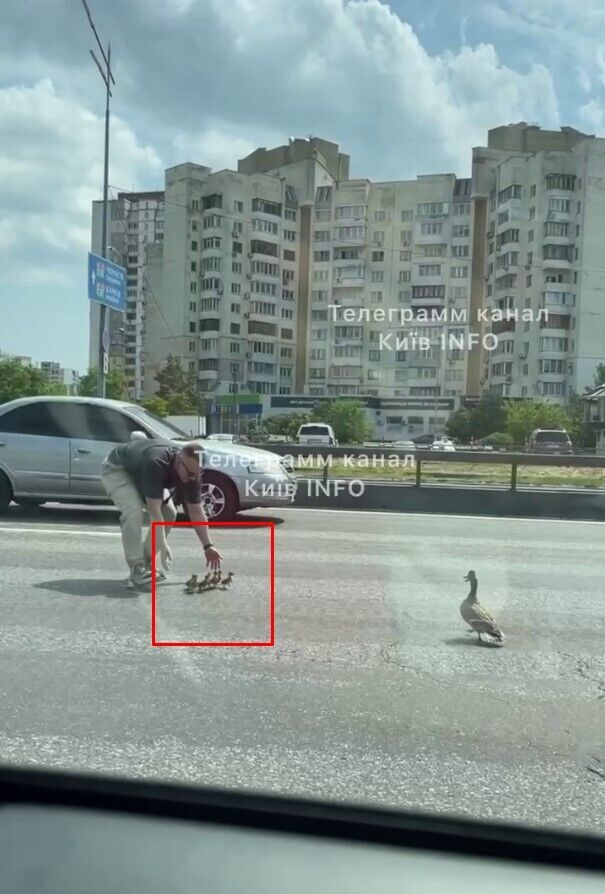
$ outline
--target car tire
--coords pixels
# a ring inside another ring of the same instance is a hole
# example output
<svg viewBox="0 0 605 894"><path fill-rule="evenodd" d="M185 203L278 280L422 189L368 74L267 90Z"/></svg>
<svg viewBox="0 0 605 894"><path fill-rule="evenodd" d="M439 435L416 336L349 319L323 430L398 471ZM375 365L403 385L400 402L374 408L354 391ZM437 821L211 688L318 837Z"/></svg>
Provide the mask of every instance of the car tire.
<svg viewBox="0 0 605 894"><path fill-rule="evenodd" d="M204 472L202 488L202 502L208 519L212 521L230 521L240 509L237 488L228 477L216 471Z"/></svg>
<svg viewBox="0 0 605 894"><path fill-rule="evenodd" d="M0 472L0 514L6 513L13 498L13 494L12 487L8 478L4 473Z"/></svg>

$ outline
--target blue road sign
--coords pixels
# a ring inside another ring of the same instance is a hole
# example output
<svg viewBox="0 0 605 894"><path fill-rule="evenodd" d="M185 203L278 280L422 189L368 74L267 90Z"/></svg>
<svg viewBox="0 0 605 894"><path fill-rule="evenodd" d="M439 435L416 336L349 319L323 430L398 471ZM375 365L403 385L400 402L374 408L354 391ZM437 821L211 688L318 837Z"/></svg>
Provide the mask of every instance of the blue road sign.
<svg viewBox="0 0 605 894"><path fill-rule="evenodd" d="M105 305L114 310L124 312L126 296L126 269L119 266L101 257L89 252L88 259L88 299Z"/></svg>

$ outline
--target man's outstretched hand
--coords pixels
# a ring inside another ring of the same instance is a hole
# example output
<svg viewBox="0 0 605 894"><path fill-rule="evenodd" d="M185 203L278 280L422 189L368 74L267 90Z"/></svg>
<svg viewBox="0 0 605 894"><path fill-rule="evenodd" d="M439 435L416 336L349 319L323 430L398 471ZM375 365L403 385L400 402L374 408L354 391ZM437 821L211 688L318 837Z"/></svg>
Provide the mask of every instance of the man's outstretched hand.
<svg viewBox="0 0 605 894"><path fill-rule="evenodd" d="M213 570L219 570L222 562L222 557L220 553L216 548L212 546L204 551L207 565Z"/></svg>

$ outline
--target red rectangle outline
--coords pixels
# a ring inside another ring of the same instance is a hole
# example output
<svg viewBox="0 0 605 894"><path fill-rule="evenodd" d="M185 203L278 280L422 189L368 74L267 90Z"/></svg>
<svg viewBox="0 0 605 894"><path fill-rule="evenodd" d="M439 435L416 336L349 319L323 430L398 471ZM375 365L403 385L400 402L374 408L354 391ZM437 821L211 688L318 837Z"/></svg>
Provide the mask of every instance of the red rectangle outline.
<svg viewBox="0 0 605 894"><path fill-rule="evenodd" d="M223 522L199 521L195 522L187 521L182 522L152 521L151 526L152 570L151 605L151 646L159 647L275 647L275 601L274 574L275 522L269 521L227 521ZM157 526L176 527L193 527L194 525L216 527L268 527L270 531L270 639L266 641L219 641L215 642L197 641L156 641L156 546L155 535Z"/></svg>

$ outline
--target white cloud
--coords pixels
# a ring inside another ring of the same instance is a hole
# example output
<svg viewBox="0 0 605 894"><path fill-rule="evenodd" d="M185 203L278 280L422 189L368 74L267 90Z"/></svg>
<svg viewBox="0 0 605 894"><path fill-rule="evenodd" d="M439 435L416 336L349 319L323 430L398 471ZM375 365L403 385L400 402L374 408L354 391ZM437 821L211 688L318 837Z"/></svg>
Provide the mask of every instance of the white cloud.
<svg viewBox="0 0 605 894"><path fill-rule="evenodd" d="M596 99L592 98L587 103L580 107L579 112L579 116L585 127L589 128L594 133L603 133L605 130L605 113L601 104Z"/></svg>
<svg viewBox="0 0 605 894"><path fill-rule="evenodd" d="M72 98L60 97L49 79L44 79L31 86L15 85L0 90L0 131L3 135L0 151L0 249L11 250L1 262L4 274L22 283L36 281L31 264L44 251L53 251L59 264L73 262L76 252L85 252L90 242L90 212L92 200L100 197L102 182L103 122ZM162 163L153 149L139 145L133 133L123 121L114 117L112 121L110 151L110 176L120 182L148 185L148 178L162 179ZM51 282L52 272L46 263L43 269ZM65 282L62 271L56 282Z"/></svg>
<svg viewBox="0 0 605 894"><path fill-rule="evenodd" d="M263 131L259 128L252 131L239 128L227 122L216 121L209 124L207 129L198 134L180 133L173 140L174 149L182 161L191 161L208 166L216 170L226 169L237 170L237 161L250 153L262 145L269 146L283 142L283 134Z"/></svg>

